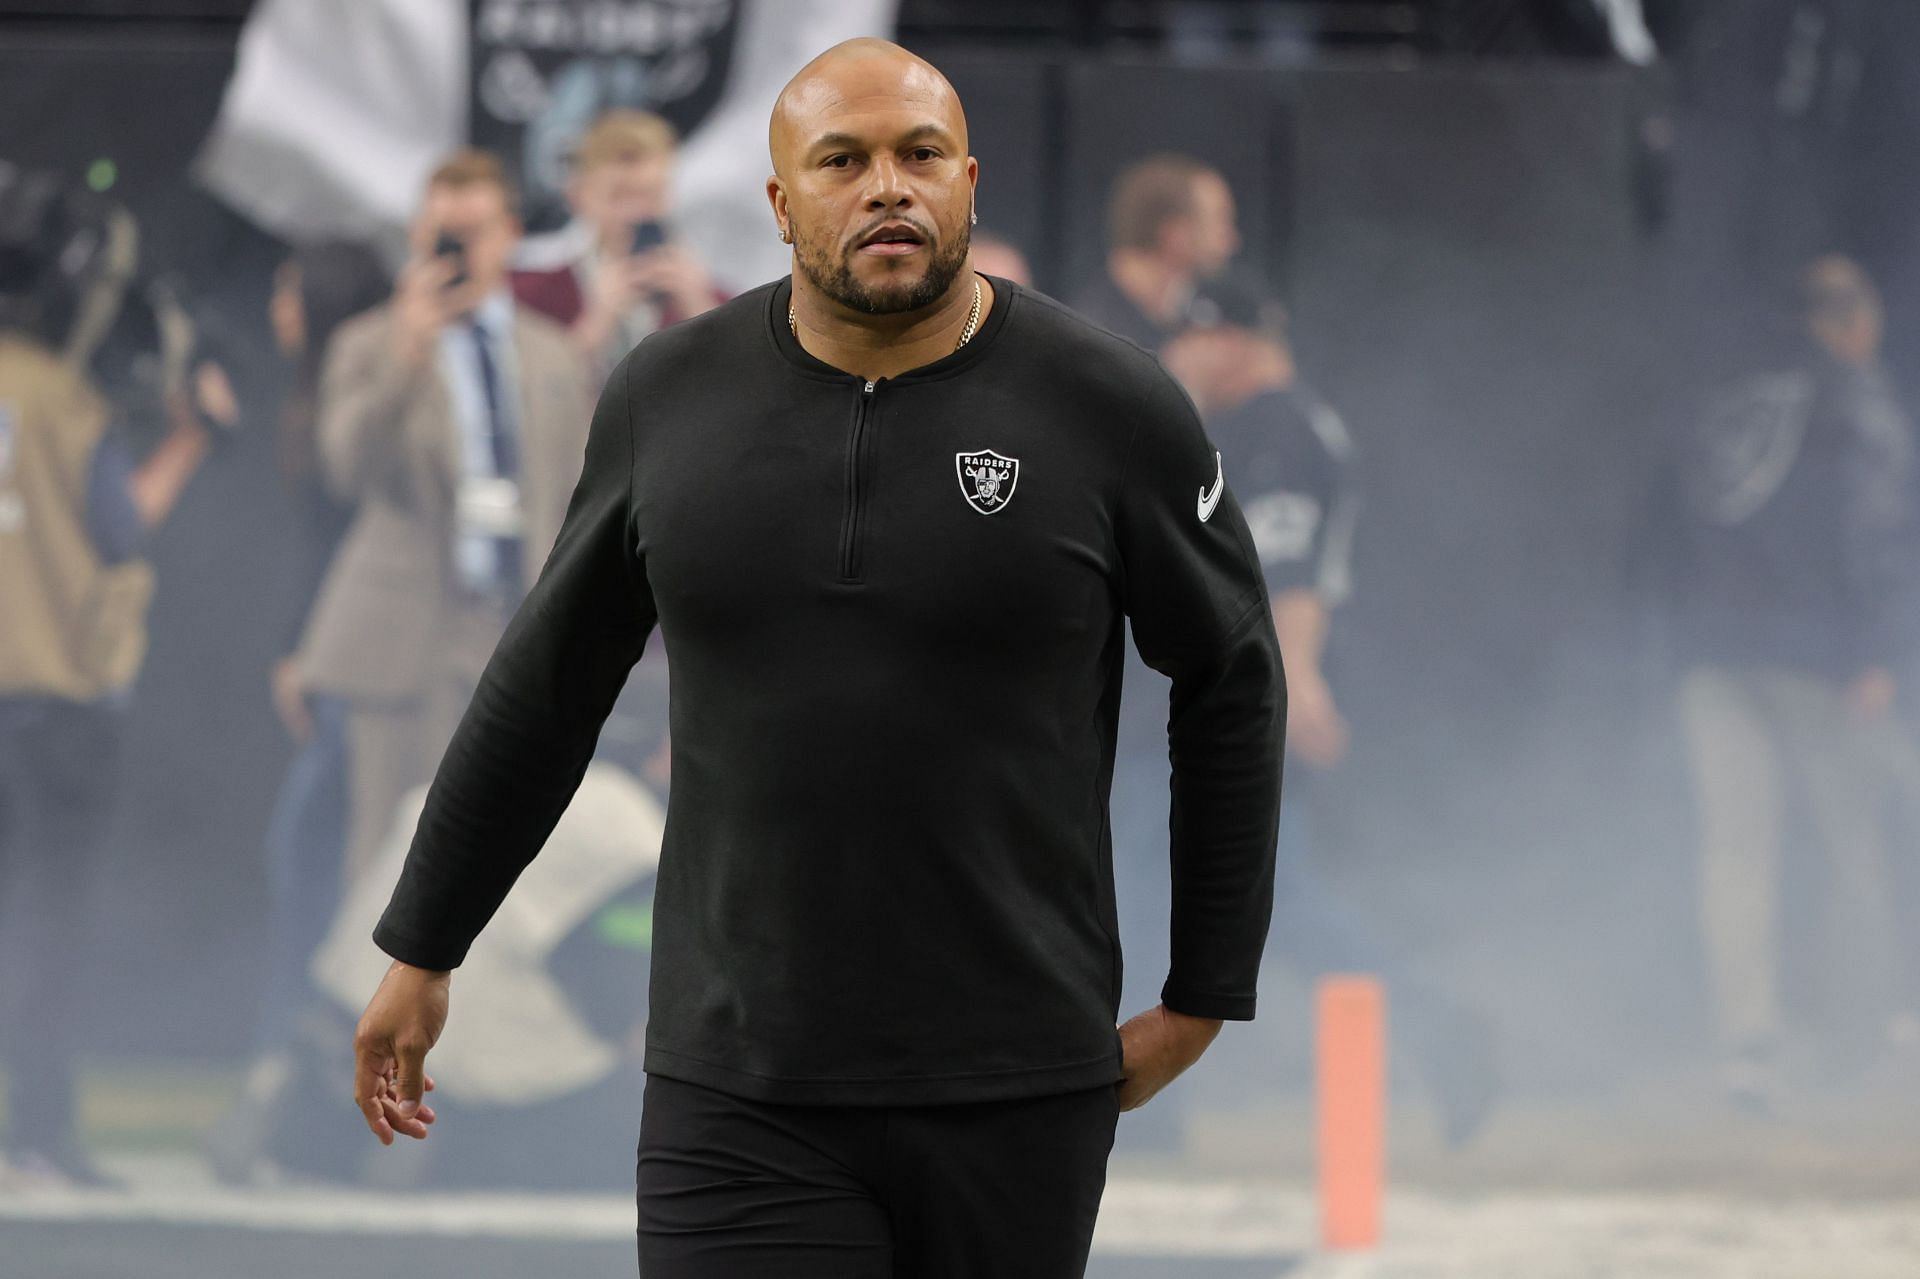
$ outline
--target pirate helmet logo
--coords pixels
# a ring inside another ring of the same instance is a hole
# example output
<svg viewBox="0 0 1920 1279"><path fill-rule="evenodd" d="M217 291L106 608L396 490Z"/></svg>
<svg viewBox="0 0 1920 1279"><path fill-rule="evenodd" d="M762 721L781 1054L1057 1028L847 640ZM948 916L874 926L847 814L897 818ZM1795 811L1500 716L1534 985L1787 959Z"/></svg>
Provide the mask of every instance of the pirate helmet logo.
<svg viewBox="0 0 1920 1279"><path fill-rule="evenodd" d="M956 471L963 496L972 508L982 514L995 514L1011 501L1019 475L1019 460L988 451L956 453Z"/></svg>

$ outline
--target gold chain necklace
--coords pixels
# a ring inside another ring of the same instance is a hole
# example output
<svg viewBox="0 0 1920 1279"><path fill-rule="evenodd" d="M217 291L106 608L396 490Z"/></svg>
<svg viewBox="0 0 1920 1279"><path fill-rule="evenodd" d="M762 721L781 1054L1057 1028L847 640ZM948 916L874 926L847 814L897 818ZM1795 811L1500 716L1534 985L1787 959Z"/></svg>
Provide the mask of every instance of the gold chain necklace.
<svg viewBox="0 0 1920 1279"><path fill-rule="evenodd" d="M975 334L978 325L982 303L982 292L980 280L977 275L973 287L972 301L967 321L955 346L956 351L965 345ZM797 315L794 303L790 299L789 314L790 330L797 339Z"/></svg>

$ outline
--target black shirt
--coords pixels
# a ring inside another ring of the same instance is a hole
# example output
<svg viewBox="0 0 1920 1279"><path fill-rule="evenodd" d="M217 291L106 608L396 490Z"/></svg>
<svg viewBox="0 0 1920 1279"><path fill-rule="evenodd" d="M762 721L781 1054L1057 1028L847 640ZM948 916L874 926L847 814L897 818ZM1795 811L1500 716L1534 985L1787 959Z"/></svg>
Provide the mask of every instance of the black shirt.
<svg viewBox="0 0 1920 1279"><path fill-rule="evenodd" d="M1209 430L1220 446L1257 551L1270 596L1297 589L1317 592L1330 607L1345 602L1351 592L1351 550L1357 503L1349 478L1352 448L1347 430L1335 411L1306 387L1298 386L1261 393L1210 420Z"/></svg>
<svg viewBox="0 0 1920 1279"><path fill-rule="evenodd" d="M1263 392L1209 419L1207 430L1222 452L1225 471L1253 538L1269 597L1295 590L1313 590L1331 608L1346 602L1352 591L1352 545L1358 502L1349 477L1353 445L1340 417L1313 392L1298 384L1290 388ZM1122 713L1121 751L1130 756L1163 756L1167 683L1137 661L1129 660Z"/></svg>
<svg viewBox="0 0 1920 1279"><path fill-rule="evenodd" d="M1844 680L1897 659L1906 649L1904 607L1911 594L1906 542L1913 512L1909 477L1914 473L1912 426L1880 371L1849 368L1811 356L1801 369L1749 379L1716 398L1694 430L1681 459L1685 571L1679 603L1682 651L1689 660L1712 664L1778 666Z"/></svg>
<svg viewBox="0 0 1920 1279"><path fill-rule="evenodd" d="M1157 351L1186 327L1186 315L1182 315L1174 325L1163 325L1149 315L1119 287L1109 272L1103 269L1090 279L1073 301L1073 308L1104 329L1123 337L1149 351Z"/></svg>
<svg viewBox="0 0 1920 1279"><path fill-rule="evenodd" d="M1172 676L1173 925L1166 1005L1197 1016L1250 1019L1270 900L1285 705L1279 656L1252 543L1190 404L1154 360L1041 295L995 278L997 303L969 345L912 373L867 384L806 354L786 327L790 283L781 280L647 339L614 372L594 418L582 477L551 559L496 651L434 783L401 879L374 938L390 955L429 969L454 967L546 837L577 784L602 719L657 621L670 656L673 773L657 890L646 1069L763 1101L891 1105L1007 1098L1106 1085L1121 1077L1116 1010L1121 977L1106 817L1126 615L1150 663Z"/></svg>

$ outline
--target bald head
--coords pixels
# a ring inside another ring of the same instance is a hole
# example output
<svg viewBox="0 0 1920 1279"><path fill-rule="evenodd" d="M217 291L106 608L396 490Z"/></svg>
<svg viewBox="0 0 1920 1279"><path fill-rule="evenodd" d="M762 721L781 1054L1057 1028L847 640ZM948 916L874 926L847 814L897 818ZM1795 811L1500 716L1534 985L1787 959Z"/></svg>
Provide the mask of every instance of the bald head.
<svg viewBox="0 0 1920 1279"><path fill-rule="evenodd" d="M885 40L859 39L838 44L811 61L782 90L770 120L769 145L775 171L766 184L777 227L792 241L799 274L811 288L856 313L878 315L920 309L944 298L966 266L977 165L969 155L965 117L957 95L942 73L924 60Z"/></svg>
<svg viewBox="0 0 1920 1279"><path fill-rule="evenodd" d="M951 132L961 154L966 152L968 140L964 115L956 92L938 68L898 45L872 36L843 41L817 56L793 77L778 96L769 123L769 150L776 174L787 174L793 146L805 147L826 121L864 108L908 106L916 108Z"/></svg>

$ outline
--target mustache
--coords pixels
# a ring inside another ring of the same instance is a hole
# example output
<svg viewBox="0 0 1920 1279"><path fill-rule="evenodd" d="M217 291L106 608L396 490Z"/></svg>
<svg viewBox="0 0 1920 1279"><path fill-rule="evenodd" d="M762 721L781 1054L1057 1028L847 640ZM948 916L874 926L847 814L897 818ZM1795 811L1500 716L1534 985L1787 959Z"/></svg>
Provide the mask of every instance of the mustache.
<svg viewBox="0 0 1920 1279"><path fill-rule="evenodd" d="M862 245L868 237L875 233L883 226L894 223L904 223L912 227L918 232L929 247L933 246L937 241L937 236L931 227L917 218L895 214L891 214L877 218L857 232L847 240L847 247L851 250Z"/></svg>

